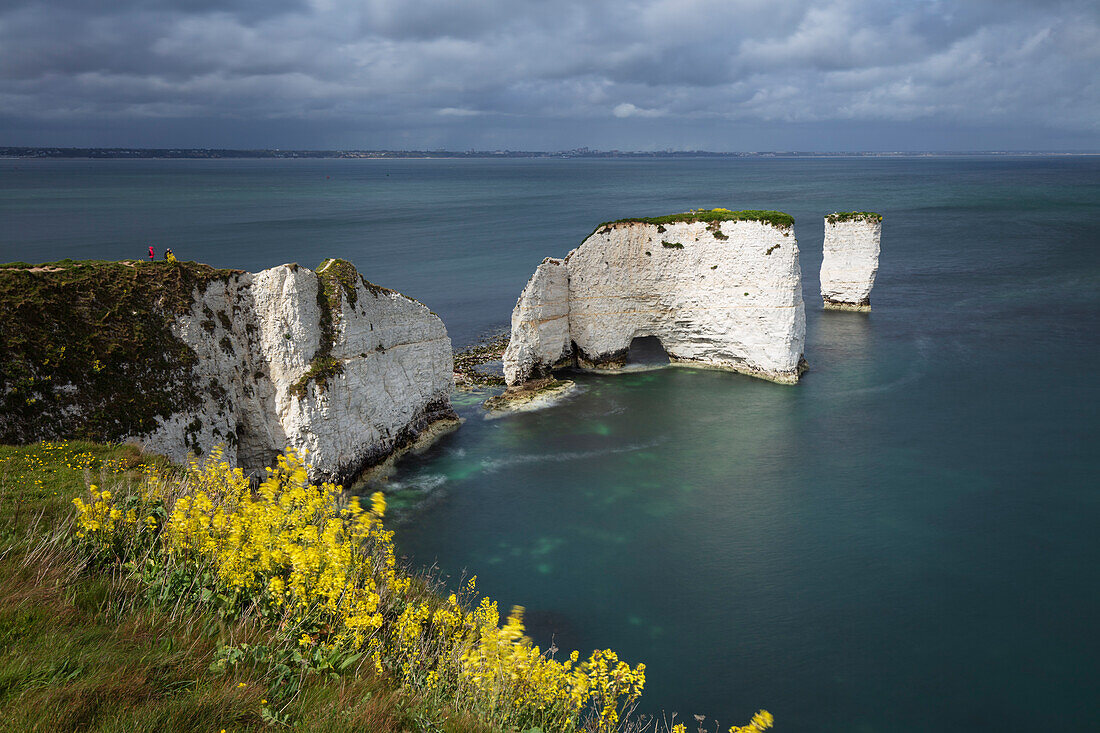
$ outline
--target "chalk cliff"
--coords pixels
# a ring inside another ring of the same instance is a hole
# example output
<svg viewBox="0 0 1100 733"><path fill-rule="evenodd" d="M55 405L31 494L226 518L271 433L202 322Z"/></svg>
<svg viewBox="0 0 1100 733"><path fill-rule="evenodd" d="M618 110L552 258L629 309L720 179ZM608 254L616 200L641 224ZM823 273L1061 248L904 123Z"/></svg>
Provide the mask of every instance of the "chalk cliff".
<svg viewBox="0 0 1100 733"><path fill-rule="evenodd" d="M784 383L797 382L803 362L805 318L797 243L793 233L793 219L779 212L752 211L742 212L717 209L658 218L625 220L604 224L563 259L545 259L528 283L513 310L511 340L504 357L505 379L511 388L545 375L553 368L568 364L595 369L614 369L623 366L630 343L635 337L656 336L674 362L736 371Z"/></svg>
<svg viewBox="0 0 1100 733"><path fill-rule="evenodd" d="M824 222L824 251L820 274L821 292L825 308L836 310L870 311L870 293L877 273L880 249L882 215L871 212L842 212L826 216Z"/></svg>
<svg viewBox="0 0 1100 733"><path fill-rule="evenodd" d="M195 265L99 263L99 274L80 266L37 270L0 269L0 286L16 278L60 299L68 291L91 290L74 309L56 301L39 302L28 326L61 333L51 348L43 339L25 338L14 346L3 374L4 401L17 408L0 417L0 441L13 442L70 437L139 442L178 461L223 445L230 460L250 472L262 470L285 446L306 451L311 478L346 482L363 468L381 460L438 421L451 420L452 351L443 323L425 306L398 293L366 282L349 262L327 259L315 272L296 265L282 265L254 274ZM71 319L81 323L82 332L71 331Z"/></svg>

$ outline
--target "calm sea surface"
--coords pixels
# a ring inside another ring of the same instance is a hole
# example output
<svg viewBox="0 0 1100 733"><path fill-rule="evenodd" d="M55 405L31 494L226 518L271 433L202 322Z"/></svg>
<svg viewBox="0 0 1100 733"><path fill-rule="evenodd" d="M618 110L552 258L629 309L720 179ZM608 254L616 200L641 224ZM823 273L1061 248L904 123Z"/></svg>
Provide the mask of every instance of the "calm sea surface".
<svg viewBox="0 0 1100 733"><path fill-rule="evenodd" d="M0 261L143 257L149 243L188 259L253 270L293 260L311 267L329 255L348 258L371 280L420 298L442 316L457 346L507 324L516 297L542 257L563 255L603 220L714 206L781 209L796 217L808 321L806 356L812 368L797 387L785 387L730 374L669 368L611 377L578 376L584 392L552 409L488 421L475 396L457 395L466 424L423 456L405 461L390 483L394 506L404 506L396 539L415 564L436 564L456 582L465 569L503 606L525 605L533 635L565 649L607 647L649 666L644 710L704 714L729 726L766 706L784 731L926 731L1095 730L1100 723L1100 418L1100 336L1100 158L959 158L890 159L327 161L0 161ZM870 315L821 312L818 285L824 213L854 209L884 212L881 265Z"/></svg>

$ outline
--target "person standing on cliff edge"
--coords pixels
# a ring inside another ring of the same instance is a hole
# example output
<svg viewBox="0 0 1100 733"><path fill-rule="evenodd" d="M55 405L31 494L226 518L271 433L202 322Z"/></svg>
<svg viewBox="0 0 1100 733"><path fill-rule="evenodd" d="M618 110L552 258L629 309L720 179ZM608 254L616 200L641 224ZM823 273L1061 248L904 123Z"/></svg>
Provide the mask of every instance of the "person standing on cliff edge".
<svg viewBox="0 0 1100 733"><path fill-rule="evenodd" d="M149 246L148 249L148 253L149 259L151 262L155 260L155 254L153 246Z"/></svg>

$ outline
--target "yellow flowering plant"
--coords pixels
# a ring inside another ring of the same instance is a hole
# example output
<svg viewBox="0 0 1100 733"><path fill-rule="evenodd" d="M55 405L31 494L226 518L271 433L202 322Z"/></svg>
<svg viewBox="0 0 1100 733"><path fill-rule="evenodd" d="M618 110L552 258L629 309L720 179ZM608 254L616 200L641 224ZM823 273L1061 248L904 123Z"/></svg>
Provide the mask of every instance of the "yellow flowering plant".
<svg viewBox="0 0 1100 733"><path fill-rule="evenodd" d="M487 598L476 599L473 579L461 595L442 597L397 568L391 532L384 529L385 499L374 493L367 508L332 483L311 484L303 457L288 450L257 487L216 450L203 463L192 462L177 480L150 471L137 491L122 498L92 485L87 500L75 500L77 539L144 583L160 601L198 604L228 619L258 616L272 632L271 644L223 645L213 667L226 670L238 664L266 665L273 673L264 718L274 722L289 723L288 706L304 673L363 673L387 676L420 695L440 697L483 720L506 728L572 731L583 727L603 733L619 730L625 713L640 697L645 681L645 665L629 666L609 650L596 651L582 662L577 651L558 661L526 637L521 608L514 608L501 626L497 603Z"/></svg>

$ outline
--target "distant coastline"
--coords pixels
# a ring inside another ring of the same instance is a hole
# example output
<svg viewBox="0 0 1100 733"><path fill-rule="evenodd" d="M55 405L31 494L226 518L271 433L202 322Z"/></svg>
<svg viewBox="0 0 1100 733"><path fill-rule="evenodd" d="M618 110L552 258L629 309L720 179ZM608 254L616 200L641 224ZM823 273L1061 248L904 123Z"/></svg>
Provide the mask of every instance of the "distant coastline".
<svg viewBox="0 0 1100 733"><path fill-rule="evenodd" d="M485 151L409 150L405 151L383 150L311 150L187 148L33 147L0 147L0 158L29 159L475 159L524 158L612 158L635 159L688 158L768 158L901 157L978 156L1096 156L1100 152L1076 151L896 151L850 152L793 151L717 152L700 150L684 151L603 151L584 148L560 151L517 151L507 150Z"/></svg>

